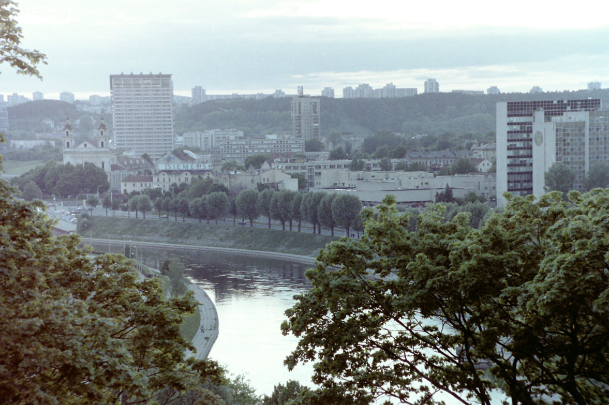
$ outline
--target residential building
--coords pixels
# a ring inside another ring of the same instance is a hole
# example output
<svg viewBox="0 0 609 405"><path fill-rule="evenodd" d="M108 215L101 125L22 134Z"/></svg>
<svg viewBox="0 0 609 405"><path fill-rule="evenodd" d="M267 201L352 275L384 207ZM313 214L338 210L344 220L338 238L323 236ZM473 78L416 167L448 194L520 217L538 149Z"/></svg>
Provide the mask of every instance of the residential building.
<svg viewBox="0 0 609 405"><path fill-rule="evenodd" d="M184 142L184 146L189 147L197 147L205 151L210 151L213 149L218 147L218 142L222 142L231 140L244 139L244 132L232 128L230 129L216 129L201 131L189 132L183 133Z"/></svg>
<svg viewBox="0 0 609 405"><path fill-rule="evenodd" d="M490 161L494 161L496 158L496 143L482 144L475 143L470 149L473 153L473 158L482 158L487 159Z"/></svg>
<svg viewBox="0 0 609 405"><path fill-rule="evenodd" d="M75 97L73 93L69 92L63 92L61 93L60 94L60 101L63 101L71 104L75 102Z"/></svg>
<svg viewBox="0 0 609 405"><path fill-rule="evenodd" d="M599 82L590 82L587 87L588 91L599 90L601 89L601 83Z"/></svg>
<svg viewBox="0 0 609 405"><path fill-rule="evenodd" d="M585 175L591 166L596 162L609 160L609 113L601 111L601 99L586 99L582 100L563 100L508 102L497 102L497 181L498 205L504 205L503 193L507 191L516 196L534 195L539 196L544 193L544 175L553 164L559 162L568 165L575 175L574 189L582 192Z"/></svg>
<svg viewBox="0 0 609 405"><path fill-rule="evenodd" d="M373 89L369 84L365 83L358 85L355 89L355 97L358 98L372 98L373 96Z"/></svg>
<svg viewBox="0 0 609 405"><path fill-rule="evenodd" d="M284 93L281 89L276 89L274 93L271 96L274 98L282 98L286 97L285 91Z"/></svg>
<svg viewBox="0 0 609 405"><path fill-rule="evenodd" d="M302 154L305 150L304 145L305 139L298 137L288 137L277 135L268 135L263 139L240 138L230 139L216 139L214 142L215 146L212 150L212 156L218 156L223 160L233 160L242 161L249 156L259 154L266 154L273 158L283 157L288 158L296 154Z"/></svg>
<svg viewBox="0 0 609 405"><path fill-rule="evenodd" d="M111 170L108 174L108 177L112 190L122 190L121 183L127 176L147 173L151 173L154 167L149 161L141 158L136 158L122 157L116 159L116 163L112 164Z"/></svg>
<svg viewBox="0 0 609 405"><path fill-rule="evenodd" d="M350 86L348 86L343 89L343 98L347 99L354 98L355 98L355 90Z"/></svg>
<svg viewBox="0 0 609 405"><path fill-rule="evenodd" d="M532 94L543 93L543 91L541 87L539 86L533 86L529 92L530 93Z"/></svg>
<svg viewBox="0 0 609 405"><path fill-rule="evenodd" d="M285 189L294 191L298 191L298 179L292 179L289 174L284 173L280 170L272 168L266 161L259 170L251 169L244 172L236 173L234 176L230 189L236 191L248 189L257 189L258 184L261 184L279 191Z"/></svg>
<svg viewBox="0 0 609 405"><path fill-rule="evenodd" d="M440 92L439 87L439 83L434 78L430 78L424 82L424 93L438 93Z"/></svg>
<svg viewBox="0 0 609 405"><path fill-rule="evenodd" d="M158 158L173 149L174 136L173 131L173 87L171 74L130 74L110 75L110 84L115 142L116 148L132 152L137 156L147 153L153 159Z"/></svg>
<svg viewBox="0 0 609 405"><path fill-rule="evenodd" d="M44 96L42 92L38 91L33 93L33 101L43 100L44 98Z"/></svg>
<svg viewBox="0 0 609 405"><path fill-rule="evenodd" d="M152 188L153 182L153 176L133 174L126 177L121 181L120 191L124 194L128 194L135 191L140 192L146 189Z"/></svg>
<svg viewBox="0 0 609 405"><path fill-rule="evenodd" d="M196 103L200 103L206 101L206 93L205 89L202 88L202 86L196 86L194 87L193 87L191 92L192 98L192 100L196 102Z"/></svg>
<svg viewBox="0 0 609 405"><path fill-rule="evenodd" d="M93 106L98 106L107 105L111 104L111 97L96 95L92 95L90 96L89 97L89 103Z"/></svg>
<svg viewBox="0 0 609 405"><path fill-rule="evenodd" d="M211 170L162 170L153 174L153 182L152 186L156 188L160 188L165 191L173 191L172 186L174 183L178 185L182 183L190 184L195 179L199 178L204 179L209 178L213 180L214 178L213 174Z"/></svg>
<svg viewBox="0 0 609 405"><path fill-rule="evenodd" d="M500 94L500 91L498 87L496 86L492 86L487 89L487 94L490 95L495 95Z"/></svg>
<svg viewBox="0 0 609 405"><path fill-rule="evenodd" d="M0 133L5 133L9 131L9 125L8 112L7 108L9 104L3 101L0 101Z"/></svg>
<svg viewBox="0 0 609 405"><path fill-rule="evenodd" d="M395 97L399 98L408 97L412 97L417 95L417 88L396 88L395 91Z"/></svg>
<svg viewBox="0 0 609 405"><path fill-rule="evenodd" d="M335 96L334 89L333 89L330 87L325 87L322 91L321 95L325 97L332 98L336 97Z"/></svg>
<svg viewBox="0 0 609 405"><path fill-rule="evenodd" d="M413 152L407 152L404 159L408 164L419 163L424 165L433 171L437 171L443 167L452 165L454 163L461 157L469 158L473 157L473 151L463 151L443 150L441 151Z"/></svg>
<svg viewBox="0 0 609 405"><path fill-rule="evenodd" d="M8 95L7 97L8 107L10 107L18 105L26 102L31 101L24 96L16 93L11 94L13 95Z"/></svg>
<svg viewBox="0 0 609 405"><path fill-rule="evenodd" d="M292 98L291 107L291 117L293 132L293 136L304 140L315 139L319 139L320 135L320 100L303 95L303 88L300 86L295 97Z"/></svg>

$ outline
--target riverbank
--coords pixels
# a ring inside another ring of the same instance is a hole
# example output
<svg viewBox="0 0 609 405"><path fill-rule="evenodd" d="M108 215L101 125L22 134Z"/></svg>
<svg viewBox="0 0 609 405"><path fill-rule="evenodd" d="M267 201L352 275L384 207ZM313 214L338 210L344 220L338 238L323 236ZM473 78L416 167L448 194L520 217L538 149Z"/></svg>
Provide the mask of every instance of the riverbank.
<svg viewBox="0 0 609 405"><path fill-rule="evenodd" d="M137 241L223 248L283 253L305 256L315 257L326 244L340 238L325 235L239 226L233 226L188 222L182 222L103 217L92 217L88 219L90 224L89 228L80 232L82 236L98 239L108 239L131 241Z"/></svg>

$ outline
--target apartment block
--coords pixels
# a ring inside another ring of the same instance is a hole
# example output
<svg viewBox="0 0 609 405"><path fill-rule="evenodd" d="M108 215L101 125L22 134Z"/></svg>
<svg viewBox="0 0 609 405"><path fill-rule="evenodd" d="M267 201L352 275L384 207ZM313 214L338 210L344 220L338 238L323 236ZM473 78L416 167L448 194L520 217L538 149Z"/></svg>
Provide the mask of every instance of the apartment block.
<svg viewBox="0 0 609 405"><path fill-rule="evenodd" d="M220 142L232 140L243 139L245 134L241 131L234 129L216 129L201 131L189 132L183 133L184 142L184 146L197 147L205 151L210 151L215 148L218 147Z"/></svg>
<svg viewBox="0 0 609 405"><path fill-rule="evenodd" d="M496 86L490 86L487 90L487 94L490 95L495 95L500 94L500 91L498 87Z"/></svg>
<svg viewBox="0 0 609 405"><path fill-rule="evenodd" d="M173 149L174 136L173 131L173 87L171 74L130 74L110 75L110 84L115 142L116 148L132 152L137 156L147 153L151 158L159 158L169 151Z"/></svg>
<svg viewBox="0 0 609 405"><path fill-rule="evenodd" d="M41 92L38 91L33 93L33 100L35 101L39 100L43 100L44 98L44 96L42 92Z"/></svg>
<svg viewBox="0 0 609 405"><path fill-rule="evenodd" d="M334 89L330 87L325 87L322 91L321 95L325 97L332 98L336 97L335 96Z"/></svg>
<svg viewBox="0 0 609 405"><path fill-rule="evenodd" d="M212 155L218 156L223 160L233 160L242 161L249 156L259 154L266 154L274 158L279 157L289 158L296 154L303 154L305 150L304 145L304 139L293 137L284 137L277 135L267 135L265 139L254 139L248 138L217 140L215 142L215 147L212 151Z"/></svg>
<svg viewBox="0 0 609 405"><path fill-rule="evenodd" d="M559 162L569 166L575 175L574 190L583 190L583 181L588 170L596 162L609 160L609 113L601 110L601 99L585 99L583 100L563 100L508 102L497 102L497 193L498 205L506 204L502 194L507 191L516 196L534 195L539 196L544 194L544 175L553 164Z"/></svg>
<svg viewBox="0 0 609 405"><path fill-rule="evenodd" d="M75 97L73 93L69 92L63 92L61 93L60 94L60 101L63 101L71 104L75 102Z"/></svg>
<svg viewBox="0 0 609 405"><path fill-rule="evenodd" d="M439 83L434 78L430 78L424 82L424 93L438 93L440 92L439 87Z"/></svg>
<svg viewBox="0 0 609 405"><path fill-rule="evenodd" d="M599 82L589 82L587 86L588 91L599 90L601 89L601 83Z"/></svg>
<svg viewBox="0 0 609 405"><path fill-rule="evenodd" d="M296 96L292 98L291 107L291 117L293 132L293 136L304 140L315 139L319 139L320 135L320 100L303 95L303 88L299 87Z"/></svg>

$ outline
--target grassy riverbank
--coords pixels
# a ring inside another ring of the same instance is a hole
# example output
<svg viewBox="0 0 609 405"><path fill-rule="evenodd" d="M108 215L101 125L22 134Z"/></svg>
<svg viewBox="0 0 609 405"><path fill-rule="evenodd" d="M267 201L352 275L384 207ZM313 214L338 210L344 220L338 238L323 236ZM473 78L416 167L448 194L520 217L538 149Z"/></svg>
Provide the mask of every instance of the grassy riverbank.
<svg viewBox="0 0 609 405"><path fill-rule="evenodd" d="M182 222L102 217L93 217L89 219L91 227L80 234L97 238L104 238L133 240L150 242L184 244L277 252L309 256L315 256L326 244L340 238L326 235L314 235L308 232L294 232L242 226L222 225L188 222Z"/></svg>

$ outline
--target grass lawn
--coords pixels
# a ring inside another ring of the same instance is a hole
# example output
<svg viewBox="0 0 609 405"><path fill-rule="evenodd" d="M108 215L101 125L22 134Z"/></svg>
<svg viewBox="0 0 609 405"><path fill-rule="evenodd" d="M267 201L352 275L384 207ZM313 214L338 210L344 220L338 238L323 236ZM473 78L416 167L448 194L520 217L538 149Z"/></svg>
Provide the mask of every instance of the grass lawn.
<svg viewBox="0 0 609 405"><path fill-rule="evenodd" d="M9 175L15 175L19 176L36 167L43 164L43 161L39 160L33 161L17 161L3 160L3 164L5 173Z"/></svg>

